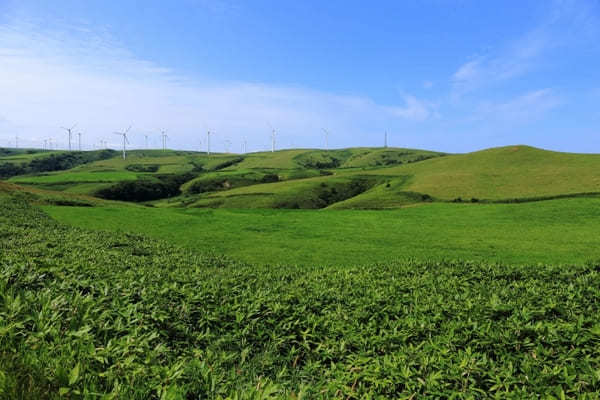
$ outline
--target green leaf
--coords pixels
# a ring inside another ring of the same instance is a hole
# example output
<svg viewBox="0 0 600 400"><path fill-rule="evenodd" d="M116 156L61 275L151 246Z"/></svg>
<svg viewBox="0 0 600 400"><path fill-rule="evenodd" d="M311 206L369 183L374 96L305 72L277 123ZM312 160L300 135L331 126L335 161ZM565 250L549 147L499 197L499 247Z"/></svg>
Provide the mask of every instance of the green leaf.
<svg viewBox="0 0 600 400"><path fill-rule="evenodd" d="M80 368L80 364L79 361L71 371L69 375L69 385L72 385L77 382L78 378L79 378Z"/></svg>

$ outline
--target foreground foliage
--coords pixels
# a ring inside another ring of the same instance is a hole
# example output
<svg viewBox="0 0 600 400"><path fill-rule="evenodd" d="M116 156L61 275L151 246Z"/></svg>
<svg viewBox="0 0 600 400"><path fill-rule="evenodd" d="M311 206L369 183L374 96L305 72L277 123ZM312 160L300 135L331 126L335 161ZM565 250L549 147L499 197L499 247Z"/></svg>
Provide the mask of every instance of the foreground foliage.
<svg viewBox="0 0 600 400"><path fill-rule="evenodd" d="M535 398L596 397L600 389L600 270L598 265L569 267L515 267L462 263L394 263L364 267L279 267L246 265L194 253L139 236L88 231L57 224L40 211L14 198L0 198L0 398L189 398L379 398L482 398Z"/></svg>

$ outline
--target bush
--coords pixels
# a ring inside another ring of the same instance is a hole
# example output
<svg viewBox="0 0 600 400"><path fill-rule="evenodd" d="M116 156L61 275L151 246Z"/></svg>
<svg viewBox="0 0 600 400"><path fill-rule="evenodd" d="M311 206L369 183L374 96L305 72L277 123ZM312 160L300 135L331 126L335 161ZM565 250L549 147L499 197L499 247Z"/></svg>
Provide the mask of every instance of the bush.
<svg viewBox="0 0 600 400"><path fill-rule="evenodd" d="M127 166L126 165L125 169L133 172L157 172L159 168L159 164L131 164Z"/></svg>
<svg viewBox="0 0 600 400"><path fill-rule="evenodd" d="M123 181L109 187L97 191L95 195L102 198L112 200L128 201L139 202L148 201L171 197L181 194L180 186L187 181L194 178L195 174L187 173L186 174L168 175L160 175L153 179L144 178L134 181Z"/></svg>
<svg viewBox="0 0 600 400"><path fill-rule="evenodd" d="M265 174L261 180L262 183L267 183L278 182L279 180L279 176L276 174Z"/></svg>

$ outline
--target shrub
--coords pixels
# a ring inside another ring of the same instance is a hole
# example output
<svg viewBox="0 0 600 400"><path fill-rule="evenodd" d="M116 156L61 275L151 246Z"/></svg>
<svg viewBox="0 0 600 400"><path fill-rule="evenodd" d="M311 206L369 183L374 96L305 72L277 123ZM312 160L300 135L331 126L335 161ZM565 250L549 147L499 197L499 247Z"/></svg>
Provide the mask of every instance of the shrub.
<svg viewBox="0 0 600 400"><path fill-rule="evenodd" d="M276 174L267 174L263 176L261 180L262 183L267 183L278 182L279 180L279 176Z"/></svg>
<svg viewBox="0 0 600 400"><path fill-rule="evenodd" d="M159 168L159 164L131 164L127 166L126 165L125 169L133 172L157 172Z"/></svg>

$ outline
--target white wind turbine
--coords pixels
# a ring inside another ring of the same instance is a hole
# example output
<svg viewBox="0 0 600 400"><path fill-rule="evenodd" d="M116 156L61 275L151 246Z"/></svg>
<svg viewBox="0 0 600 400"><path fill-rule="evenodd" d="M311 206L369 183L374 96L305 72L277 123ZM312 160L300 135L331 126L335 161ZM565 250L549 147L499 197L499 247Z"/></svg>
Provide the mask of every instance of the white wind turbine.
<svg viewBox="0 0 600 400"><path fill-rule="evenodd" d="M322 128L323 131L325 135L325 149L328 150L329 150L329 145L328 141L329 135L329 131L324 128Z"/></svg>
<svg viewBox="0 0 600 400"><path fill-rule="evenodd" d="M269 123L270 128L271 126L271 151L274 152L275 146L276 136L276 132L272 125Z"/></svg>
<svg viewBox="0 0 600 400"><path fill-rule="evenodd" d="M64 130L68 133L68 140L69 146L68 148L70 152L71 150L71 146L72 132L73 128L78 124L74 124L71 128L61 127Z"/></svg>
<svg viewBox="0 0 600 400"><path fill-rule="evenodd" d="M81 151L82 149L81 140L82 132L79 132L77 133L78 137L78 150Z"/></svg>
<svg viewBox="0 0 600 400"><path fill-rule="evenodd" d="M168 137L165 130L164 129L161 133L162 145L163 151L166 151L166 144Z"/></svg>
<svg viewBox="0 0 600 400"><path fill-rule="evenodd" d="M207 130L207 154L209 157L210 153L210 137L211 133L214 134L214 132L211 132L208 128Z"/></svg>
<svg viewBox="0 0 600 400"><path fill-rule="evenodd" d="M126 144L130 143L129 142L127 137L127 133L128 133L131 127L130 125L124 132L113 132L114 134L121 135L123 138L123 147L122 154L124 161L126 158Z"/></svg>

